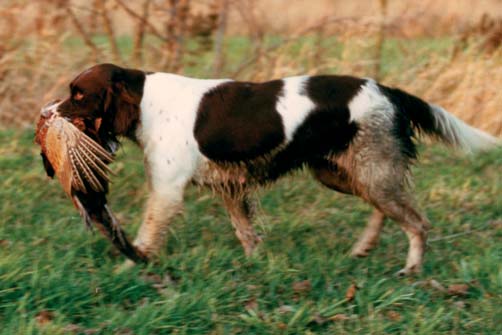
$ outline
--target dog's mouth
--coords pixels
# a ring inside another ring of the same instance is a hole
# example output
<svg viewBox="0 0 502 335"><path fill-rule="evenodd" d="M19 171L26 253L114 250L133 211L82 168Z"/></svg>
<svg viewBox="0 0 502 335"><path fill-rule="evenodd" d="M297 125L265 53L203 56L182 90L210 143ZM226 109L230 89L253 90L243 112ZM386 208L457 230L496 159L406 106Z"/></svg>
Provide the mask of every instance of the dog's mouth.
<svg viewBox="0 0 502 335"><path fill-rule="evenodd" d="M54 99L43 106L40 111L40 118L47 123L51 119L58 117L62 117L67 121L71 123L82 132L104 147L112 156L116 152L116 147L108 145L105 140L104 142L99 135L99 131L101 127L102 123L102 118L92 118L77 116L69 116L61 112L60 107L64 101L60 99Z"/></svg>
<svg viewBox="0 0 502 335"><path fill-rule="evenodd" d="M89 124L93 122L86 122L85 118L63 116L60 111L59 108L64 101L60 99L54 99L43 106L40 111L40 119L45 122L44 126L48 125L53 118L61 117L75 126L82 132L91 137L94 141L100 142L96 132L99 130L100 122L94 122L94 127L90 127Z"/></svg>

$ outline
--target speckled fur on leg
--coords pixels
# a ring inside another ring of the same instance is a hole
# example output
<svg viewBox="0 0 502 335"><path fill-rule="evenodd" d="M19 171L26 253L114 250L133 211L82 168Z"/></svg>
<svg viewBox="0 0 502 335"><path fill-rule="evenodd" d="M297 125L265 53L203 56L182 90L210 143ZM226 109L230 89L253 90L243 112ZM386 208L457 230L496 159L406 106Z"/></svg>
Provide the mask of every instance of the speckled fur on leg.
<svg viewBox="0 0 502 335"><path fill-rule="evenodd" d="M157 256L160 252L165 242L169 224L174 217L181 212L182 206L181 199L170 199L154 193L149 198L147 201L144 219L142 224L139 229L138 234L134 242L138 249L145 253L148 257Z"/></svg>
<svg viewBox="0 0 502 335"><path fill-rule="evenodd" d="M225 192L222 196L225 207L230 216L231 222L236 231L236 235L240 241L244 249L246 256L250 256L261 241L261 238L256 233L252 225L252 220L254 209L254 205L247 195L243 197L235 197Z"/></svg>
<svg viewBox="0 0 502 335"><path fill-rule="evenodd" d="M396 274L402 276L421 272L428 230L430 229L430 224L426 217L413 208L411 204L411 200L407 200L404 196L401 199L388 201L383 201L377 200L380 209L389 217L400 224L401 228L407 235L409 242L409 249L405 267Z"/></svg>
<svg viewBox="0 0 502 335"><path fill-rule="evenodd" d="M376 247L378 243L380 234L383 227L385 216L382 212L375 208L363 232L360 236L359 239L353 247L351 253L352 256L359 257L366 257L370 251Z"/></svg>

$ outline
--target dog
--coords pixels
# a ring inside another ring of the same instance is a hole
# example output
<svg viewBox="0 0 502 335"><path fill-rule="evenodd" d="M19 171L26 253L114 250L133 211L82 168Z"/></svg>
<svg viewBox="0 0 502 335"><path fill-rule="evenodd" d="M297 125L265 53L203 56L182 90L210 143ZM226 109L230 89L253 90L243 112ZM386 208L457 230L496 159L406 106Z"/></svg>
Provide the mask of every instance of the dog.
<svg viewBox="0 0 502 335"><path fill-rule="evenodd" d="M352 249L352 256L365 256L377 243L384 219L388 217L399 224L410 242L405 267L397 273L403 275L421 272L429 221L416 207L409 189L410 165L417 159L416 135L422 133L466 152L487 150L500 144L499 140L466 124L441 108L398 89L385 86L370 79L333 75L292 77L260 83L234 81L229 79L195 79L173 74L126 69L112 64L100 64L83 71L70 84L70 95L56 108L62 116L70 119L78 117L95 126L101 141L112 154L117 149L120 137L129 138L142 148L149 192L144 218L134 243L139 250L151 258L158 255L165 242L168 226L174 216L181 211L184 189L191 183L210 187L221 197L246 255L250 255L261 240L252 227L252 193L258 187L272 183L280 177L303 167L311 171L315 179L332 190L357 196L373 206L374 210L362 235Z"/></svg>

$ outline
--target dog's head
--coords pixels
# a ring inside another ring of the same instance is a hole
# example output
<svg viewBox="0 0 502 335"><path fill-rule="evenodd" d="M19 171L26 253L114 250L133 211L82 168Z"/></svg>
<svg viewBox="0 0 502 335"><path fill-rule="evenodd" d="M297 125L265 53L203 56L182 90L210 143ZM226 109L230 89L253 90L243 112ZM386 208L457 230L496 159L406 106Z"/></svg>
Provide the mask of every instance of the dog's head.
<svg viewBox="0 0 502 335"><path fill-rule="evenodd" d="M95 130L99 141L112 152L117 145L117 136L125 136L135 140L135 133L140 117L140 106L145 78L145 73L137 70L122 68L112 64L99 64L86 70L73 79L69 86L70 94L58 107L59 114L72 120L76 118L83 119L87 128Z"/></svg>

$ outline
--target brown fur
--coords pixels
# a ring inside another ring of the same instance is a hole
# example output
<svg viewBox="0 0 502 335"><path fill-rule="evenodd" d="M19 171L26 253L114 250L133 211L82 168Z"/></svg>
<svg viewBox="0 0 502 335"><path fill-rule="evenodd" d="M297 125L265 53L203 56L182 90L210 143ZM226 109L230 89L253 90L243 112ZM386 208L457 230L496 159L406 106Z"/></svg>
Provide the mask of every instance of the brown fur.
<svg viewBox="0 0 502 335"><path fill-rule="evenodd" d="M125 136L136 141L135 132L138 126L140 113L139 106L142 96L145 75L142 71L121 68L111 64L101 64L81 73L70 84L70 96L62 102L58 109L61 116L71 118L77 117L89 124L86 128L96 129L99 142L106 146L112 152L117 143L117 136Z"/></svg>
<svg viewBox="0 0 502 335"><path fill-rule="evenodd" d="M231 194L225 193L222 196L223 202L226 209L230 216L231 222L236 231L236 235L240 241L244 249L246 255L250 256L256 247L261 242L261 238L256 233L252 225L252 218L254 210L254 205L246 195L244 198L234 198Z"/></svg>

